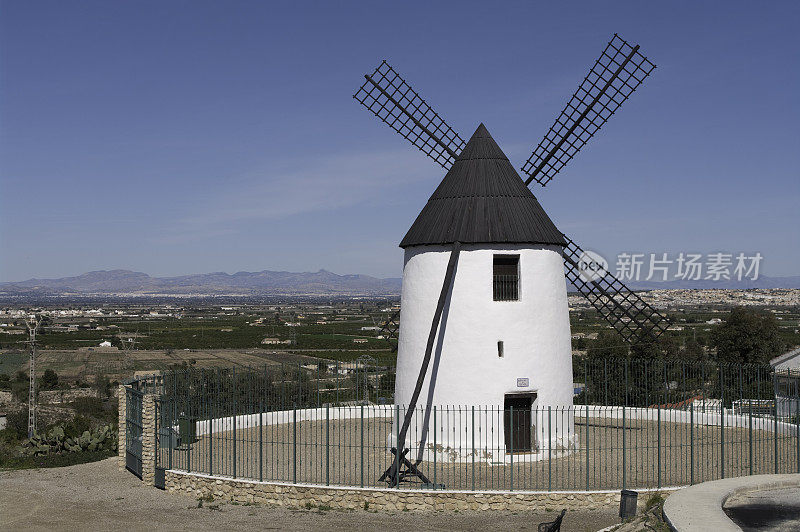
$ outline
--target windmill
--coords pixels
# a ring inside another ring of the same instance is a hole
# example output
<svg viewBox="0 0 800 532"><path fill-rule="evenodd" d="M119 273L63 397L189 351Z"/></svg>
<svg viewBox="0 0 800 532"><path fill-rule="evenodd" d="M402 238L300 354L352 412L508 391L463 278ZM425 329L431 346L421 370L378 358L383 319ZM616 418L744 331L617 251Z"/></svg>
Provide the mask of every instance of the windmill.
<svg viewBox="0 0 800 532"><path fill-rule="evenodd" d="M385 60L366 79L353 98L446 170L444 178L400 244L405 251L399 332L395 404L407 405L402 424L390 446L396 458L381 478L391 485L417 477L427 484L428 480L420 470L432 404L503 404L521 417L503 423L531 428L529 441L513 441L505 429L506 452L570 444L563 435L545 436L542 420L531 414L534 407L572 404L572 376L569 320L565 281L569 281L625 340L631 344L655 340L667 327L667 319L606 270L585 268L591 256L555 226L528 187L534 181L545 187L632 94L656 67L638 49L615 34L522 168L522 179L482 123L466 143ZM409 432L423 388L427 388L423 415ZM414 462L407 458L406 437L418 444L419 453Z"/></svg>

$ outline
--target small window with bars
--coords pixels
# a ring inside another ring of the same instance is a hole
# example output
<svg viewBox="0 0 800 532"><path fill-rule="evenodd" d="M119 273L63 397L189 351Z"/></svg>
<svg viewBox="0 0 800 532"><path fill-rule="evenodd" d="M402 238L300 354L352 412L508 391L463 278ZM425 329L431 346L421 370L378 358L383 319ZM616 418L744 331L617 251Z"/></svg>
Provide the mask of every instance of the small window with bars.
<svg viewBox="0 0 800 532"><path fill-rule="evenodd" d="M494 301L512 301L519 300L519 255L495 255L493 258L493 297Z"/></svg>

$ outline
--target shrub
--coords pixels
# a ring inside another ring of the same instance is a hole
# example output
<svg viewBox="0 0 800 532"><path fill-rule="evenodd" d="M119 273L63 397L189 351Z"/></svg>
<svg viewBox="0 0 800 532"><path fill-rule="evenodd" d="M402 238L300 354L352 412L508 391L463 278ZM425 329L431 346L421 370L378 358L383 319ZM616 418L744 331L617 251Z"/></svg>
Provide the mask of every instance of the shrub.
<svg viewBox="0 0 800 532"><path fill-rule="evenodd" d="M40 381L41 389L46 390L51 390L56 388L59 382L57 373L51 369L46 369Z"/></svg>
<svg viewBox="0 0 800 532"><path fill-rule="evenodd" d="M3 435L3 439L7 441L16 441L27 437L28 414L27 410L18 410L7 415L7 423L6 428L0 431Z"/></svg>
<svg viewBox="0 0 800 532"><path fill-rule="evenodd" d="M85 417L77 414L73 419L64 424L63 428L66 437L77 437L90 429L91 425L90 420Z"/></svg>
<svg viewBox="0 0 800 532"><path fill-rule="evenodd" d="M657 492L652 492L648 498L645 505L645 511L648 511L653 508L663 505L665 499L661 493Z"/></svg>
<svg viewBox="0 0 800 532"><path fill-rule="evenodd" d="M11 383L11 388L12 394L15 400L19 402L27 403L28 399L29 391L29 384L26 378L25 382L15 381Z"/></svg>

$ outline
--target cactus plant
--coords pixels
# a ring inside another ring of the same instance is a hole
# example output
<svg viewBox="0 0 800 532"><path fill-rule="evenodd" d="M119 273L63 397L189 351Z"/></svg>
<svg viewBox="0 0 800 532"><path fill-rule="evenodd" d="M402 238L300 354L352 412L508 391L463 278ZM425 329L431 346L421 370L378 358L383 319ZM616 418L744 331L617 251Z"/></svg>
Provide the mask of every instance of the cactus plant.
<svg viewBox="0 0 800 532"><path fill-rule="evenodd" d="M116 451L118 445L116 432L112 426L105 425L91 431L87 430L77 437L65 437L63 424L52 428L49 432L41 434L37 433L23 443L22 451L26 454L39 455L53 453L107 450Z"/></svg>

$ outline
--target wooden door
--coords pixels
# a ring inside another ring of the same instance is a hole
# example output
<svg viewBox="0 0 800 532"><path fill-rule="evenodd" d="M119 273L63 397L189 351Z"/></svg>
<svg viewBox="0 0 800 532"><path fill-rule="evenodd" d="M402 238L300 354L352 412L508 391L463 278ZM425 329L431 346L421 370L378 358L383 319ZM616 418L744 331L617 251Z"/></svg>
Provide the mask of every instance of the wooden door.
<svg viewBox="0 0 800 532"><path fill-rule="evenodd" d="M532 450L531 425L531 414L532 396L506 395L504 403L504 427L506 452L529 452Z"/></svg>

